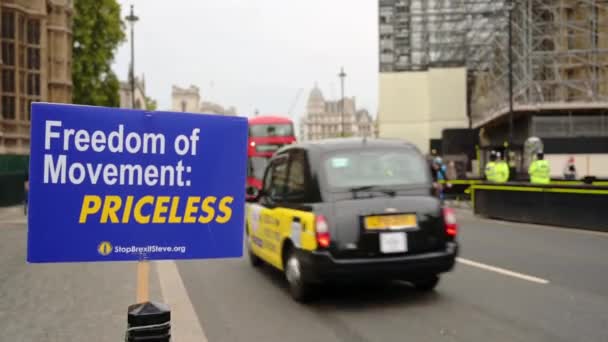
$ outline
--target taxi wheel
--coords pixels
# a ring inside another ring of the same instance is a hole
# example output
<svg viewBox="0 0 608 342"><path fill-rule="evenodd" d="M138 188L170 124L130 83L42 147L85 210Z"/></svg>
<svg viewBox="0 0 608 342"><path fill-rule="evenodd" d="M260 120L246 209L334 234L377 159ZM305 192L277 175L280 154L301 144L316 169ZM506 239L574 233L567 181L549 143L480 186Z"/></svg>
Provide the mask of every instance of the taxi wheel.
<svg viewBox="0 0 608 342"><path fill-rule="evenodd" d="M250 248L249 247L248 256L249 260L251 265L254 267L258 267L262 265L262 260L252 252Z"/></svg>
<svg viewBox="0 0 608 342"><path fill-rule="evenodd" d="M435 289L435 288L438 284L440 279L438 275L435 275L413 281L412 282L412 283L417 290L425 292L431 291Z"/></svg>
<svg viewBox="0 0 608 342"><path fill-rule="evenodd" d="M248 258L250 263L252 267L257 267L261 266L263 262L262 259L255 255L252 250L251 245L251 239L248 234L247 237L247 244Z"/></svg>
<svg viewBox="0 0 608 342"><path fill-rule="evenodd" d="M301 263L293 249L288 252L284 268L285 276L289 286L289 290L292 298L298 302L306 302L312 299L314 290L311 284L305 282L302 275Z"/></svg>

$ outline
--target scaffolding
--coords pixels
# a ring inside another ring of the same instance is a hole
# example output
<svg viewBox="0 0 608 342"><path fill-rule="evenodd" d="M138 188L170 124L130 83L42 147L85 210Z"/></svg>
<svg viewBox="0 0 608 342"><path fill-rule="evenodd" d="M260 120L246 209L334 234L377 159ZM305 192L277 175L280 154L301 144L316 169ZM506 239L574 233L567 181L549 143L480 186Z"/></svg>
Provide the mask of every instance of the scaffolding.
<svg viewBox="0 0 608 342"><path fill-rule="evenodd" d="M466 66L473 71L488 68L489 56L490 52L487 48L498 32L506 27L505 6L504 2L499 0L380 0L380 70L384 72L425 70L432 67Z"/></svg>
<svg viewBox="0 0 608 342"><path fill-rule="evenodd" d="M587 114L604 112L608 107L608 0L517 0L512 3L512 17L511 22L512 46L510 50L508 40L508 30L498 31L488 49L492 51L490 68L479 73L471 81L471 113L474 126L481 126L509 112L509 64L512 70L513 111L518 112L550 112L563 111L568 113L583 111ZM511 53L511 63L509 63L509 50Z"/></svg>
<svg viewBox="0 0 608 342"><path fill-rule="evenodd" d="M380 72L393 72L423 70L433 67L466 66L468 71L469 110L473 127L479 127L508 113L510 101L509 90L513 93L513 110L521 112L562 110L572 112L583 109L587 115L594 112L603 113L608 109L608 0L380 0ZM511 24L511 44L509 44L509 20ZM511 75L512 87L508 86Z"/></svg>

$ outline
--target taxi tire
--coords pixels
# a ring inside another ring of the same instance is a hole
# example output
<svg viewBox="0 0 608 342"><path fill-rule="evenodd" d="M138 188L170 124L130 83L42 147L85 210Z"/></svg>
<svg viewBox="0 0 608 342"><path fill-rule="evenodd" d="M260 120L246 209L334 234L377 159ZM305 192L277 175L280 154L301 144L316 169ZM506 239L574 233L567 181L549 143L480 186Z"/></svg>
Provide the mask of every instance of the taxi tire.
<svg viewBox="0 0 608 342"><path fill-rule="evenodd" d="M288 285L289 291L292 298L297 302L304 303L311 301L314 297L316 292L314 286L303 279L302 274L301 263L295 250L292 248L286 253L284 272ZM292 267L297 267L298 269L294 275ZM291 275L287 273L291 271Z"/></svg>
<svg viewBox="0 0 608 342"><path fill-rule="evenodd" d="M416 280L411 282L416 290L423 292L429 292L434 290L438 284L440 280L439 276L437 275L434 275L427 277Z"/></svg>
<svg viewBox="0 0 608 342"><path fill-rule="evenodd" d="M254 254L251 248L251 244L249 236L248 238L247 248L248 254L248 258L250 263L252 267L256 268L261 266L263 264L263 260Z"/></svg>

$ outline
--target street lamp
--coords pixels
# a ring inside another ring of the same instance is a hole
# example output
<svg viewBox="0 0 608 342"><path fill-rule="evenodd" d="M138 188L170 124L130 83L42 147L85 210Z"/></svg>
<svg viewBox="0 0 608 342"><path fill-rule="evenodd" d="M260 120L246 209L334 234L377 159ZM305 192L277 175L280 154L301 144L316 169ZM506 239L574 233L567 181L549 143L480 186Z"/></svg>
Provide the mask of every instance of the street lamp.
<svg viewBox="0 0 608 342"><path fill-rule="evenodd" d="M508 68L509 114L509 135L508 137L509 141L505 143L505 152L503 158L509 163L510 175L513 176L515 170L512 169L513 162L510 151L514 142L514 121L513 98L513 34L512 30L513 12L515 4L513 0L507 0L508 20Z"/></svg>
<svg viewBox="0 0 608 342"><path fill-rule="evenodd" d="M346 136L345 135L344 124L344 100L345 102L344 93L344 83L345 77L348 75L344 72L344 68L342 67L340 72L338 76L340 77L341 81L341 125L342 137Z"/></svg>
<svg viewBox="0 0 608 342"><path fill-rule="evenodd" d="M507 3L508 17L508 70L509 112L509 142L513 143L514 118L513 105L513 54L512 52L513 46L512 17L514 6L513 0L509 0Z"/></svg>
<svg viewBox="0 0 608 342"><path fill-rule="evenodd" d="M129 73L131 89L131 93L132 107L134 110L135 106L135 87L134 64L134 25L139 19L134 13L134 7L132 4L130 7L130 13L125 19L129 22L130 26L131 42L131 64Z"/></svg>

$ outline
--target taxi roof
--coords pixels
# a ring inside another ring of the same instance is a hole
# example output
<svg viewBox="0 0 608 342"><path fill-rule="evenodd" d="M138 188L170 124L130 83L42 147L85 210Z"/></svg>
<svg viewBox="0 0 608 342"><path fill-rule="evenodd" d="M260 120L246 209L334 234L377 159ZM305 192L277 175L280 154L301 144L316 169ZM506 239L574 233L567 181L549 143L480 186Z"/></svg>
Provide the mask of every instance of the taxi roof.
<svg viewBox="0 0 608 342"><path fill-rule="evenodd" d="M386 147L390 148L397 147L404 147L416 149L415 145L404 140L396 139L390 139L382 138L384 139L370 138L336 138L332 139L327 139L311 141L301 142L287 146L284 150L295 148L302 148L307 150L328 151L354 149L361 147Z"/></svg>

